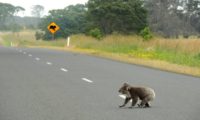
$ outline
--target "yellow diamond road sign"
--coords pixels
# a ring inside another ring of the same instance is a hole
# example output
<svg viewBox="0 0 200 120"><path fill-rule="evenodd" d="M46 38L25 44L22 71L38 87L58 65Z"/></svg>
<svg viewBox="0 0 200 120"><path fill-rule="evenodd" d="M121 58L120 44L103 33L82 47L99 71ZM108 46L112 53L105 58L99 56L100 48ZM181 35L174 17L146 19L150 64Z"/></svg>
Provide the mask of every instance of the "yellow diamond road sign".
<svg viewBox="0 0 200 120"><path fill-rule="evenodd" d="M60 28L55 22L51 22L48 26L49 27L47 27L49 31L53 34L59 30Z"/></svg>

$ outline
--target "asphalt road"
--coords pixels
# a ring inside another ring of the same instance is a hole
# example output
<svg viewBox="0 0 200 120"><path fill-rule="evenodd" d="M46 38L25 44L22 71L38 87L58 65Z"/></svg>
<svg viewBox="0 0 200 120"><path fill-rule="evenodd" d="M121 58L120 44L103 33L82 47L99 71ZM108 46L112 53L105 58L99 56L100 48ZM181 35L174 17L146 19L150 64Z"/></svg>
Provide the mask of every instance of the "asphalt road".
<svg viewBox="0 0 200 120"><path fill-rule="evenodd" d="M10 48L0 47L0 120L200 120L200 78L156 70L135 65L128 64L91 56L74 53L59 51L44 49L14 48ZM134 109L124 108L121 109L117 107L123 103L123 99L119 97L118 88L125 82L135 85L146 85L155 89L156 95L156 99L152 104L152 108L143 109L139 108L132 108Z"/></svg>

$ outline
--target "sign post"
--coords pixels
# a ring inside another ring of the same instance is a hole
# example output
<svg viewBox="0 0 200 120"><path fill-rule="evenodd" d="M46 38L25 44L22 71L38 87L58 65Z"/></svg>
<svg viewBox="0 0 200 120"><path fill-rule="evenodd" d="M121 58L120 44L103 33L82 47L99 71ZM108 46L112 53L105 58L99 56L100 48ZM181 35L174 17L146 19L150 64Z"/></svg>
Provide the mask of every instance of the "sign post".
<svg viewBox="0 0 200 120"><path fill-rule="evenodd" d="M55 35L54 35L60 28L55 22L51 22L48 26L49 27L47 27L49 31L52 35L52 40L56 39L55 38Z"/></svg>

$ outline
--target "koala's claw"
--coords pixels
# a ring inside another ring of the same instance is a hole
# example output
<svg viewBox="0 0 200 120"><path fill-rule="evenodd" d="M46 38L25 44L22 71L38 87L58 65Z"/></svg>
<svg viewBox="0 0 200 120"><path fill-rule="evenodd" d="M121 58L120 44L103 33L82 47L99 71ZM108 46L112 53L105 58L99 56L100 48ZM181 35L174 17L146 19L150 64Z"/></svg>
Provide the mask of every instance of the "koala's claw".
<svg viewBox="0 0 200 120"><path fill-rule="evenodd" d="M120 105L119 108L125 107L124 106L124 105Z"/></svg>

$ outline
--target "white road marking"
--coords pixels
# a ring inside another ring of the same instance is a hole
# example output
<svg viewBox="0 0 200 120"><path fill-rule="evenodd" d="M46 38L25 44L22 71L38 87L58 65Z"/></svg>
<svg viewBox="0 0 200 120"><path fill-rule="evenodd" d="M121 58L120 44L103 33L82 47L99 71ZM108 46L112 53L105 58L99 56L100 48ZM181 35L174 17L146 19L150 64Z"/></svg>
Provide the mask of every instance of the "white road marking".
<svg viewBox="0 0 200 120"><path fill-rule="evenodd" d="M81 79L89 83L93 83L94 82L86 78L83 78Z"/></svg>
<svg viewBox="0 0 200 120"><path fill-rule="evenodd" d="M46 62L47 65L52 65L52 63L50 62Z"/></svg>
<svg viewBox="0 0 200 120"><path fill-rule="evenodd" d="M63 72L67 72L68 70L64 68L59 69L63 71Z"/></svg>
<svg viewBox="0 0 200 120"><path fill-rule="evenodd" d="M29 57L32 57L31 53L30 55L29 53Z"/></svg>
<svg viewBox="0 0 200 120"><path fill-rule="evenodd" d="M23 52L23 54L26 54L26 52Z"/></svg>
<svg viewBox="0 0 200 120"><path fill-rule="evenodd" d="M39 58L34 58L38 61L41 59Z"/></svg>

